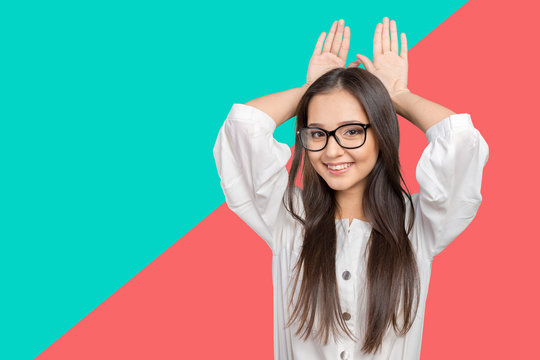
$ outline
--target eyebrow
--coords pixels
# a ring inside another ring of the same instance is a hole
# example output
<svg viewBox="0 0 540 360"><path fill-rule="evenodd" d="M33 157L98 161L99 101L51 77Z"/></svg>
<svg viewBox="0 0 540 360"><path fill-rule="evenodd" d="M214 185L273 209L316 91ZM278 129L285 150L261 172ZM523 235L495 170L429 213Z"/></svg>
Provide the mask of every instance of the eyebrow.
<svg viewBox="0 0 540 360"><path fill-rule="evenodd" d="M357 120L347 120L345 121L340 122L336 125L340 126L344 124L357 123L362 123L361 121ZM323 124L316 123L312 123L306 126L312 126L321 127L322 125Z"/></svg>

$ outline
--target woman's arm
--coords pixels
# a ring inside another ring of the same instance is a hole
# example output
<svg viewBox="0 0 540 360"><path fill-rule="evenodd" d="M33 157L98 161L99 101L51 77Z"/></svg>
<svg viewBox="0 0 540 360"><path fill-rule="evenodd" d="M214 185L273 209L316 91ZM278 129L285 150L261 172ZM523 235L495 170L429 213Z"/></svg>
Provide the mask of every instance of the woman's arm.
<svg viewBox="0 0 540 360"><path fill-rule="evenodd" d="M276 126L280 125L296 115L295 111L299 101L311 83L328 71L340 67L345 67L350 41L350 28L344 26L344 20L334 21L325 42L326 33L322 32L319 37L315 48L309 63L306 83L300 87L291 89L276 93L271 94L254 99L246 103L266 113L276 122Z"/></svg>
<svg viewBox="0 0 540 360"><path fill-rule="evenodd" d="M401 33L401 55L398 54L398 40L396 23L385 17L382 24L377 24L374 38L373 63L365 56L358 54L359 61L352 62L349 66L355 66L359 63L363 63L368 71L374 74L382 81L389 93L397 113L409 120L424 132L428 141L416 168L416 178L420 187L419 192L411 195L415 211L415 248L427 259L431 261L459 235L466 229L476 215L482 200L481 189L483 170L489 157L489 147L480 133L473 125L470 114L465 113L459 114L410 92L407 86L407 46L405 34Z"/></svg>
<svg viewBox="0 0 540 360"><path fill-rule="evenodd" d="M375 29L373 44L373 64L366 56L359 54L355 55L360 59L349 64L349 67L356 67L360 64L364 64L366 70L375 75L382 81L389 93L397 113L413 123L425 133L429 128L443 119L456 113L444 107L421 97L411 92L407 87L408 77L408 56L407 41L405 33L401 33L401 53L398 53L399 44L398 41L397 26L395 20L389 21L389 17L384 17L382 24L378 23Z"/></svg>
<svg viewBox="0 0 540 360"><path fill-rule="evenodd" d="M440 105L421 97L407 90L395 95L392 99L397 113L408 120L424 132L424 133L432 126L451 115L457 114L455 112Z"/></svg>
<svg viewBox="0 0 540 360"><path fill-rule="evenodd" d="M218 134L213 150L216 165L228 207L268 243L275 255L284 247L284 239L273 237L279 218L288 214L282 206L282 199L288 185L288 173L286 165L291 155L290 147L275 140L273 134L276 127L293 116L297 104L311 82L338 63L344 65L348 48L348 40L341 46L341 33L343 29L343 22L338 25L337 43L334 34L337 22L335 22L330 32L329 42L339 46L326 49L320 54L325 33L321 34L317 47L309 65L306 85L281 92L254 99L245 104L234 104ZM335 54L340 50L343 60ZM345 27L345 38L350 31Z"/></svg>
<svg viewBox="0 0 540 360"><path fill-rule="evenodd" d="M298 102L305 92L308 86L306 83L302 87L294 88L280 92L267 95L249 101L244 105L250 105L262 111L270 116L275 122L277 127L296 115L295 112Z"/></svg>

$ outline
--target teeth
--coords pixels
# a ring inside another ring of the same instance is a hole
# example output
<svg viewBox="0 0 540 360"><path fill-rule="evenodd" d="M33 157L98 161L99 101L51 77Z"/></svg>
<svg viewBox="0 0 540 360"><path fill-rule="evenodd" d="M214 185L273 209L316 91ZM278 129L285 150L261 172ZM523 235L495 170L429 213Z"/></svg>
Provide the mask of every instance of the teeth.
<svg viewBox="0 0 540 360"><path fill-rule="evenodd" d="M351 163L347 163L349 164L344 164L336 166L327 165L328 167L329 168L333 170L339 170L347 168L351 166L353 164Z"/></svg>

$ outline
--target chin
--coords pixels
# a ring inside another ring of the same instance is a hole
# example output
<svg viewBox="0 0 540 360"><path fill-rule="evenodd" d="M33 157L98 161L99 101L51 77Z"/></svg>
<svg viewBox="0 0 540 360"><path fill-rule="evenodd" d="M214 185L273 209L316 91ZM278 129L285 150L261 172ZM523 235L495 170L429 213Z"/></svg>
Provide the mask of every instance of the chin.
<svg viewBox="0 0 540 360"><path fill-rule="evenodd" d="M325 182L326 182L329 187L336 191L342 191L347 189L351 187L350 181L346 179L331 179L324 176L321 176Z"/></svg>
<svg viewBox="0 0 540 360"><path fill-rule="evenodd" d="M336 183L327 182L327 183L331 189L332 189L335 191L343 191L348 190L351 186L348 184L334 184Z"/></svg>

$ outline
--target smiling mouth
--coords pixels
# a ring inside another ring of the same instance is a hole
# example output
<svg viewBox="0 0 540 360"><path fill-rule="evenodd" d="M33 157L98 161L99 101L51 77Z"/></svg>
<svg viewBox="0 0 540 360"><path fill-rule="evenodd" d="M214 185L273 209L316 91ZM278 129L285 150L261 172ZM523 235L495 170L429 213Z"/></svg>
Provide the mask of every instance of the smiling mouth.
<svg viewBox="0 0 540 360"><path fill-rule="evenodd" d="M327 164L324 165L330 170L337 171L338 171L346 169L352 166L353 162L348 162L350 163L346 163L335 166L331 166Z"/></svg>

